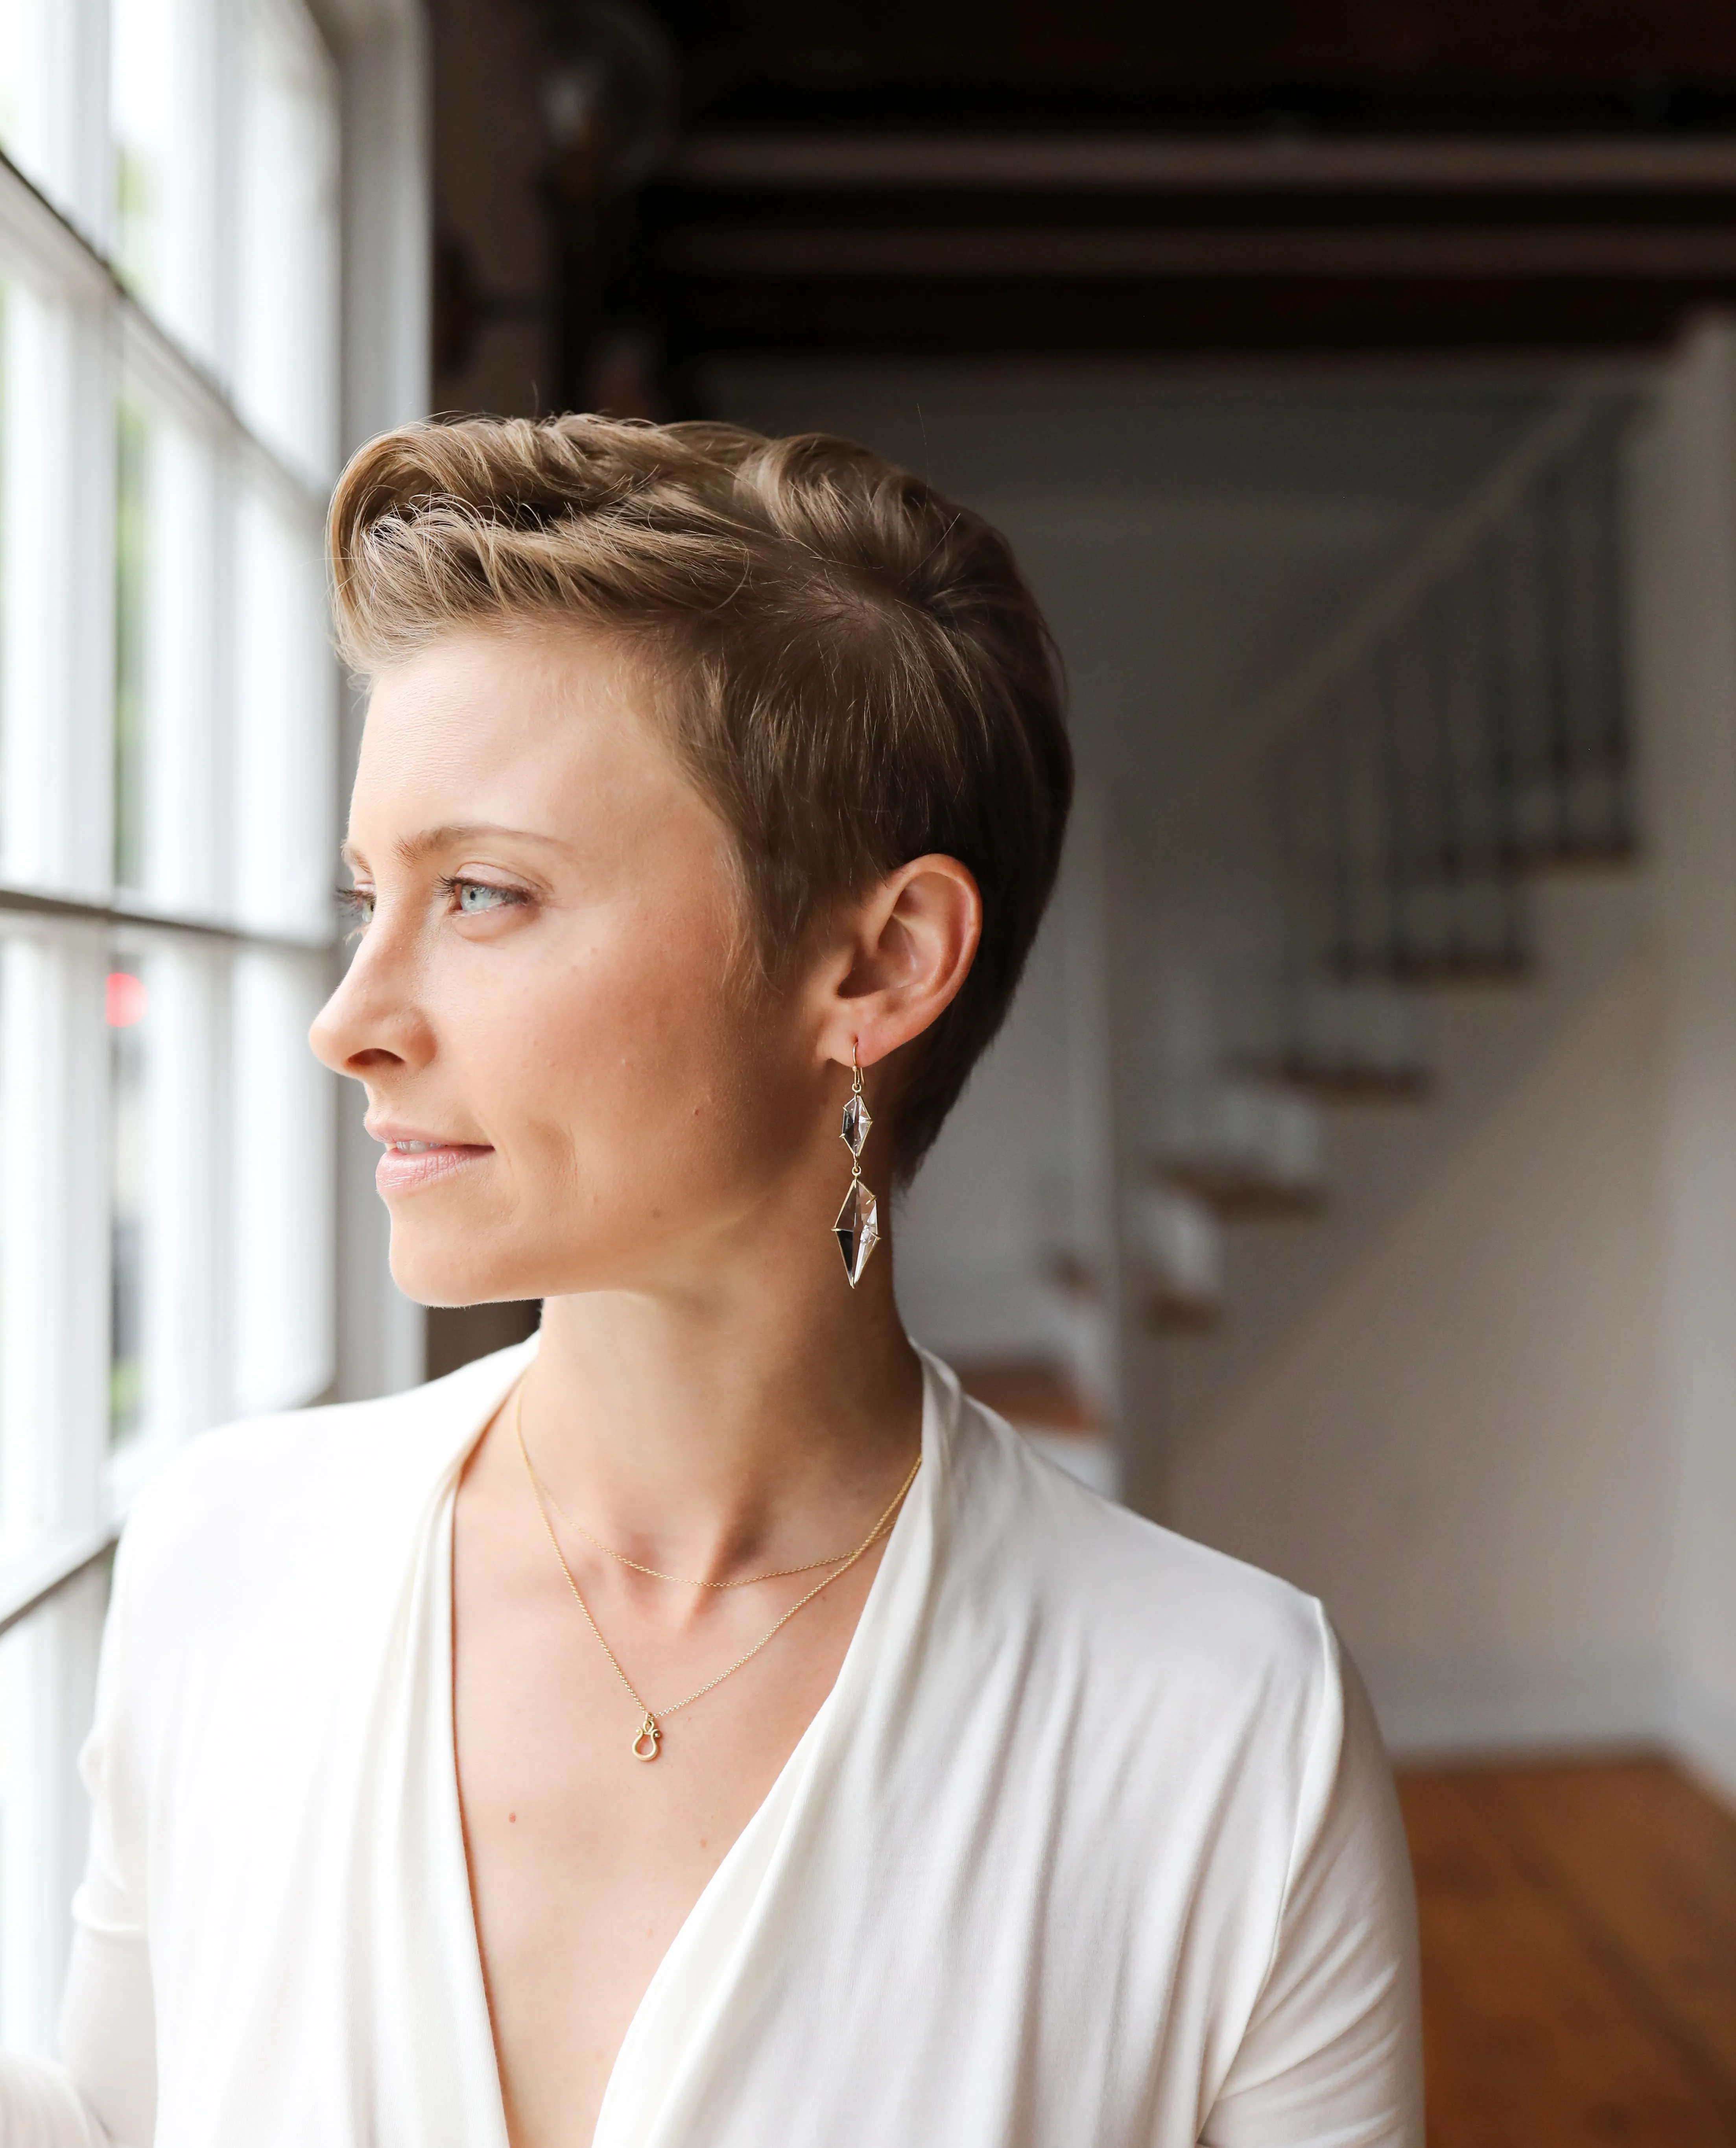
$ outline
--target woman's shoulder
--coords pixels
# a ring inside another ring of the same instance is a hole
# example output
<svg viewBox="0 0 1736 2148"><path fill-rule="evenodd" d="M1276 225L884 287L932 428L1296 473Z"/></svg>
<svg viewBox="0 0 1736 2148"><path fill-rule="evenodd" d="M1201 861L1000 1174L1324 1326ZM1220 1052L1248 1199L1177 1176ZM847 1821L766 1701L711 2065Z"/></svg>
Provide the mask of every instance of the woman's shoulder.
<svg viewBox="0 0 1736 2148"><path fill-rule="evenodd" d="M1197 1685L1222 1699L1239 1689L1252 1701L1284 1694L1312 1703L1337 1676L1337 1647L1318 1600L1279 1577L1149 1520L1079 1483L991 1410L960 1395L948 1453L957 1548L1009 1616L1022 1605L1051 1645L1121 1665L1132 1687Z"/></svg>
<svg viewBox="0 0 1736 2148"><path fill-rule="evenodd" d="M242 1417L201 1432L139 1492L123 1532L120 1561L134 1582L195 1567L208 1575L213 1562L229 1573L243 1573L248 1563L281 1568L316 1552L325 1561L349 1539L378 1541L398 1518L411 1521L462 1453L506 1391L532 1345L516 1345L410 1390L383 1397Z"/></svg>

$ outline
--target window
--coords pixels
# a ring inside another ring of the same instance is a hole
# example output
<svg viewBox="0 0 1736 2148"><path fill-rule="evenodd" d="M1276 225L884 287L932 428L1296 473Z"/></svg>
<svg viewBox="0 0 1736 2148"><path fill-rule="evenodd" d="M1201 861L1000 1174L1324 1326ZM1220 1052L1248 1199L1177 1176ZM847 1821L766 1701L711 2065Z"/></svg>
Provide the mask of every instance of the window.
<svg viewBox="0 0 1736 2148"><path fill-rule="evenodd" d="M337 1086L307 1051L304 1032L334 975L333 905L341 705L324 617L321 519L342 444L342 236L359 212L340 196L346 70L413 119L416 20L409 1L253 0L0 0L0 2040L48 2048L85 1827L75 1754L88 1721L111 1543L134 1492L193 1431L232 1415L302 1404L334 1388L339 1263ZM415 241L402 191L420 181L413 123L380 220ZM397 335L420 337L414 278L399 274ZM377 125L366 161L377 188L386 169ZM360 414L369 429L414 413L399 404ZM381 55L404 62L382 92Z"/></svg>

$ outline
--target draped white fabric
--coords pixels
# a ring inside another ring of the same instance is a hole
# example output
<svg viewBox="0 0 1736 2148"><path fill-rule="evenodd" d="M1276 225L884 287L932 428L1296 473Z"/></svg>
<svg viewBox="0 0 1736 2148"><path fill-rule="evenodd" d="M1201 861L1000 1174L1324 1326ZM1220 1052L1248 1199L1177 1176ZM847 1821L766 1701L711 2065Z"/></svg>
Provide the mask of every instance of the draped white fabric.
<svg viewBox="0 0 1736 2148"><path fill-rule="evenodd" d="M1421 2148L1415 1951L1410 1875L1387 1769L1360 1689L1312 1599L1101 1502L1044 1462L926 1361L923 1468L894 1531L835 1687L670 1947L628 2031L605 2098L595 2148ZM473 1441L537 1346L535 1338L406 1396L248 1422L206 1435L141 1502L123 1541L86 1771L95 1819L58 2066L0 2058L0 2145L28 2148L505 2148L506 2136L464 1864L452 1741L450 1520L456 1478Z"/></svg>

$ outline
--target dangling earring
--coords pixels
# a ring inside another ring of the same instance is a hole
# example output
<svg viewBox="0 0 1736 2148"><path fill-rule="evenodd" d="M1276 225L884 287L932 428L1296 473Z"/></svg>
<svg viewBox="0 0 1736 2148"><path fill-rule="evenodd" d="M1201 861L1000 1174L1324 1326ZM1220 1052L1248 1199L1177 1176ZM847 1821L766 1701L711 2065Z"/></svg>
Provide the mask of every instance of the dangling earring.
<svg viewBox="0 0 1736 2148"><path fill-rule="evenodd" d="M853 1290L860 1280L880 1237L876 1197L862 1177L860 1158L873 1122L865 1105L855 1039L852 1040L852 1092L843 1107L840 1137L852 1156L852 1180L833 1227L850 1284Z"/></svg>

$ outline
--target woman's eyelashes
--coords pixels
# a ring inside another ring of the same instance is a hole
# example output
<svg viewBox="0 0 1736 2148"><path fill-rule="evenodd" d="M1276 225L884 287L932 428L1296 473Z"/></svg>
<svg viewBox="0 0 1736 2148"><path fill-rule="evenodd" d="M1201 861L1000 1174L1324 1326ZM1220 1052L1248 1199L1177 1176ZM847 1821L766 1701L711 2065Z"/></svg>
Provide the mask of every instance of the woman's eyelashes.
<svg viewBox="0 0 1736 2148"><path fill-rule="evenodd" d="M524 891L459 876L443 876L439 885L449 899L454 901L459 913L466 916L486 916L498 910L524 906L529 899Z"/></svg>
<svg viewBox="0 0 1736 2148"><path fill-rule="evenodd" d="M371 921L374 909L374 896L371 889L354 886L346 887L340 886L333 891L341 917L351 921L350 928L343 936L346 942L358 937Z"/></svg>
<svg viewBox="0 0 1736 2148"><path fill-rule="evenodd" d="M489 916L501 910L525 906L531 899L525 891L459 876L441 876L436 885L454 914L467 916ZM337 887L334 892L341 914L353 922L344 939L356 939L374 920L375 893L369 886Z"/></svg>

